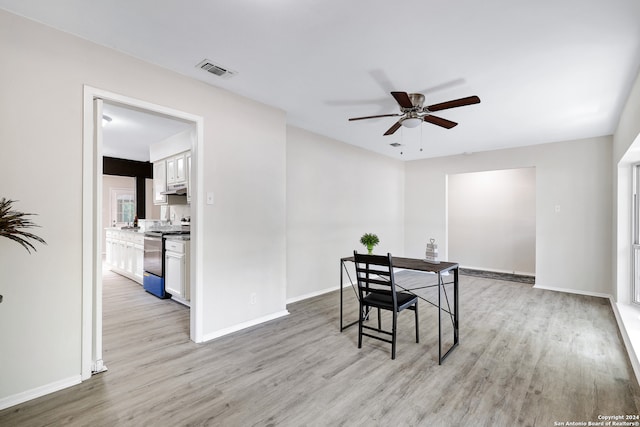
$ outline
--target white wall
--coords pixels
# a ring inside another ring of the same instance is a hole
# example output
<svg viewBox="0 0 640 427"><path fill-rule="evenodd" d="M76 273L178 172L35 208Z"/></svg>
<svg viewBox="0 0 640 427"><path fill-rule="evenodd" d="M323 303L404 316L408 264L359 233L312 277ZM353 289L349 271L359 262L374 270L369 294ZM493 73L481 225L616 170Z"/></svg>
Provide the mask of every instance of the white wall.
<svg viewBox="0 0 640 427"><path fill-rule="evenodd" d="M195 125L190 129L188 129L163 140L150 145L149 149L150 157L150 162L154 162L187 151L191 150L193 141L195 140L196 136Z"/></svg>
<svg viewBox="0 0 640 427"><path fill-rule="evenodd" d="M389 252L402 257L404 250L404 166L402 162L296 128L288 126L287 134L287 299L294 300L330 289L337 289L339 282L339 258L353 255L353 250L367 251L358 241L363 233L370 232L377 234L381 241L373 252L385 254Z"/></svg>
<svg viewBox="0 0 640 427"><path fill-rule="evenodd" d="M611 291L610 281L611 273L611 159L612 137L602 137L573 141L545 144L535 146L408 162L406 166L406 185L405 189L406 207L405 240L406 256L422 256L427 237L433 237L442 244L441 253L447 254L446 229L446 175L451 174L528 167L536 167L536 286L599 295L609 295ZM560 212L555 212L555 205L560 205Z"/></svg>
<svg viewBox="0 0 640 427"><path fill-rule="evenodd" d="M463 267L518 274L535 275L535 168L512 169L448 175L448 222L449 258L457 261Z"/></svg>
<svg viewBox="0 0 640 427"><path fill-rule="evenodd" d="M640 161L640 140L638 140L640 132L640 75L639 73L630 93L613 138L613 160L614 184L613 189L614 221L614 244L613 261L615 266L613 279L614 287L614 296L618 302L629 303L631 299L631 262L630 258L631 250L631 197L632 163Z"/></svg>
<svg viewBox="0 0 640 427"><path fill-rule="evenodd" d="M632 303L632 259L631 255L632 211L631 195L632 185L632 164L640 161L640 74L638 74L621 115L619 123L613 138L613 157L612 161L613 175L612 200L614 209L612 262L614 267L612 277L614 300L618 303L614 305L614 311L620 325L621 334L627 347L636 378L640 381L640 308Z"/></svg>
<svg viewBox="0 0 640 427"><path fill-rule="evenodd" d="M203 267L204 336L210 337L233 326L283 312L286 308L285 198L286 146L286 118L284 112L244 98L5 12L0 10L0 48L4 64L0 69L0 141L4 161L0 173L0 195L20 200L17 208L38 214L39 234L49 243L32 256L8 239L0 239L0 293L5 296L0 308L0 406L19 396L39 394L79 381L81 368L82 202L83 86L87 85L204 117L204 145L201 150L204 180L198 198L206 192L215 192L216 204L204 206L200 222L205 238L202 245ZM249 295L257 293L257 304L249 305ZM246 117L252 117L251 126L246 126Z"/></svg>
<svg viewBox="0 0 640 427"><path fill-rule="evenodd" d="M613 160L616 165L627 152L640 133L640 74L639 72L632 87L624 108L621 114L617 129L614 134L613 151Z"/></svg>

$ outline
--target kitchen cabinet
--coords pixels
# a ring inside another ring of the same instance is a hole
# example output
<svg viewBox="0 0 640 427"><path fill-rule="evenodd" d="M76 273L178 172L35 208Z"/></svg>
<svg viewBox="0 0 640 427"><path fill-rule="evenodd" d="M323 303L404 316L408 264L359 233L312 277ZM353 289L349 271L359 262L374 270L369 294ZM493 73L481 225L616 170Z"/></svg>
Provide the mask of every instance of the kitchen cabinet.
<svg viewBox="0 0 640 427"><path fill-rule="evenodd" d="M175 184L183 183L187 183L186 168L186 155L187 154L183 153L174 157L175 162Z"/></svg>
<svg viewBox="0 0 640 427"><path fill-rule="evenodd" d="M166 160L161 160L153 163L153 202L155 205L167 203L167 195L161 193L166 191L167 187L166 164Z"/></svg>
<svg viewBox="0 0 640 427"><path fill-rule="evenodd" d="M186 183L186 165L185 152L166 159L166 167L167 173L166 175L167 185L175 184L179 184Z"/></svg>
<svg viewBox="0 0 640 427"><path fill-rule="evenodd" d="M113 252L114 254L112 266L118 269L120 269L121 262L123 254L122 251L121 247L121 243L119 239L119 235L114 237L113 246Z"/></svg>
<svg viewBox="0 0 640 427"><path fill-rule="evenodd" d="M124 240L118 240L117 243L117 253L118 255L116 267L120 270L126 271L127 252L126 249L127 242Z"/></svg>
<svg viewBox="0 0 640 427"><path fill-rule="evenodd" d="M135 261L134 265L133 272L135 279L138 283L143 283L144 267L144 242L141 243L135 243L134 248L134 253Z"/></svg>
<svg viewBox="0 0 640 427"><path fill-rule="evenodd" d="M170 186L185 184L187 185L187 190L189 193L189 183L190 183L188 162L190 162L190 150L158 161L154 162L153 176L154 198L154 204L158 205L165 204L169 202L168 196L162 194ZM189 202L189 195L186 201Z"/></svg>
<svg viewBox="0 0 640 427"><path fill-rule="evenodd" d="M132 241L125 241L125 246L124 269L129 273L133 274L134 270L135 257L134 250L134 245Z"/></svg>
<svg viewBox="0 0 640 427"><path fill-rule="evenodd" d="M106 262L111 266L117 265L117 241L113 238L107 238L106 244L107 248L107 257Z"/></svg>
<svg viewBox="0 0 640 427"><path fill-rule="evenodd" d="M111 265L113 261L113 233L111 230L107 230L105 234L105 260L106 264Z"/></svg>
<svg viewBox="0 0 640 427"><path fill-rule="evenodd" d="M144 234L133 231L107 229L105 238L106 246L106 254L105 261L109 266L112 271L129 278L142 285L143 278L144 238Z"/></svg>
<svg viewBox="0 0 640 427"><path fill-rule="evenodd" d="M165 240L165 289L172 295L172 299L189 306L190 294L190 244L189 240L185 240L169 238Z"/></svg>
<svg viewBox="0 0 640 427"><path fill-rule="evenodd" d="M176 183L187 182L187 174L186 157L184 153L176 157Z"/></svg>
<svg viewBox="0 0 640 427"><path fill-rule="evenodd" d="M192 156L190 151L185 154L186 173L187 185L187 203L189 203L190 205L191 199L191 160Z"/></svg>
<svg viewBox="0 0 640 427"><path fill-rule="evenodd" d="M169 158L165 160L166 164L166 181L167 185L172 184L175 182L176 170L175 163L175 159L173 158Z"/></svg>

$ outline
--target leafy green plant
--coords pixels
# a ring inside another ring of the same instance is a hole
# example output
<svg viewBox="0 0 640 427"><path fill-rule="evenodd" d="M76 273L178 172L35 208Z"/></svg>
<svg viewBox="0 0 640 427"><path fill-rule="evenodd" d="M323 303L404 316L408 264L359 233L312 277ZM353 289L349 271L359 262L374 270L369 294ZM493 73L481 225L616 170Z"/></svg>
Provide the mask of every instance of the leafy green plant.
<svg viewBox="0 0 640 427"><path fill-rule="evenodd" d="M35 214L19 212L12 209L12 205L16 201L3 198L0 199L0 237L5 237L17 242L25 248L31 254L31 249L37 251L34 245L28 239L34 240L43 244L47 244L44 240L35 234L20 230L36 227L40 227L28 219L24 217Z"/></svg>
<svg viewBox="0 0 640 427"><path fill-rule="evenodd" d="M374 246L378 244L379 243L379 239L377 235L370 233L366 233L360 238L360 243L366 246L368 250L368 253L371 254Z"/></svg>

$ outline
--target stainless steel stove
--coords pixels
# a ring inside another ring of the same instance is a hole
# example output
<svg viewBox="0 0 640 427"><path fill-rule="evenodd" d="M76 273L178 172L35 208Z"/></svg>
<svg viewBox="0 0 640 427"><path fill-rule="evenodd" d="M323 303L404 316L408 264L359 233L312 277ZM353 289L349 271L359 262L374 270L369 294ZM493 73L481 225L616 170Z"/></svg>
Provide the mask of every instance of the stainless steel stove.
<svg viewBox="0 0 640 427"><path fill-rule="evenodd" d="M169 227L161 229L149 230L145 231L144 244L144 256L143 263L144 269L143 286L146 291L162 299L171 298L171 294L166 292L164 284L164 276L165 270L164 261L165 241L164 237L171 235L186 235L190 234L189 226L182 226L178 228Z"/></svg>

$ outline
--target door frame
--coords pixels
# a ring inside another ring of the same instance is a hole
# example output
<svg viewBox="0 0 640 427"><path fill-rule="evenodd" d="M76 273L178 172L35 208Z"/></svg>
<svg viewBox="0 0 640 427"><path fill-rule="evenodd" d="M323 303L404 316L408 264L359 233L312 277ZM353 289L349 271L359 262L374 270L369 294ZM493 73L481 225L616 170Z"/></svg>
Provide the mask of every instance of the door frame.
<svg viewBox="0 0 640 427"><path fill-rule="evenodd" d="M83 89L83 131L82 222L82 326L81 349L81 377L83 381L90 378L92 374L105 370L102 355L102 213L102 172L101 103L94 100L102 100L152 112L191 122L196 126L196 137L191 146L192 168L191 215L193 219L191 229L191 282L190 339L195 342L203 342L203 298L202 285L203 281L202 256L203 237L199 219L203 217L203 199L200 195L203 179L203 127L204 119L200 116L85 85Z"/></svg>

